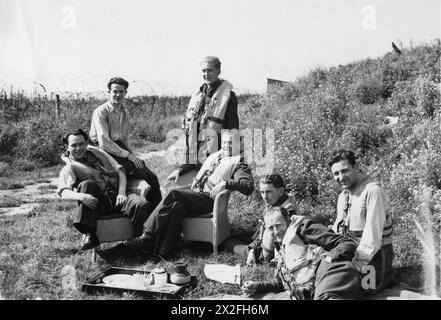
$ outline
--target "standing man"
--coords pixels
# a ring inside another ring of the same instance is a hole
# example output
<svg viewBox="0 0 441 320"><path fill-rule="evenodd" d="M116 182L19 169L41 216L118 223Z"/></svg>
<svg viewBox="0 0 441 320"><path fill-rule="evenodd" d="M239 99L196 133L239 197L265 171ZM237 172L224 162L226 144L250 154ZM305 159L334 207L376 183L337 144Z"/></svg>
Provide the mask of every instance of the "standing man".
<svg viewBox="0 0 441 320"><path fill-rule="evenodd" d="M150 170L146 166L144 162L135 155L130 147L129 139L130 131L130 118L127 110L123 103L129 83L123 78L116 77L109 80L107 85L109 97L107 102L95 109L92 116L90 132L90 139L94 144L108 153L120 164L124 167L127 177L135 179L143 179L151 186L147 196L151 206L152 211L158 204L162 198L159 184L157 176Z"/></svg>
<svg viewBox="0 0 441 320"><path fill-rule="evenodd" d="M189 179L193 178L208 155L212 154L220 149L220 135L222 129L235 129L239 130L239 120L237 110L237 99L235 94L232 90L233 86L228 81L219 78L221 71L221 61L216 57L206 56L201 63L201 67L204 83L192 96L182 122L182 126L186 134L186 163L170 174L166 182L166 188L174 185L184 174L188 173Z"/></svg>
<svg viewBox="0 0 441 320"><path fill-rule="evenodd" d="M143 236L123 242L129 247L149 253L156 248L158 253L162 256L169 258L173 257L177 251L177 245L182 229L182 219L188 215L201 215L212 212L215 198L221 191L226 190L238 191L249 196L253 191L253 179L250 168L244 161L243 155L240 154L239 137L236 141L233 134L227 133L223 134L222 149L208 157L199 171L190 188L179 188L170 190L161 202L152 213L144 225L144 231Z"/></svg>
<svg viewBox="0 0 441 320"><path fill-rule="evenodd" d="M127 180L123 167L105 152L92 146L87 147L88 135L80 129L78 131L68 133L62 138L68 150L62 155L65 165L60 172L59 178L58 193L62 198L67 200L78 201L78 211L73 224L78 231L86 235L81 248L83 250L92 249L100 244L95 234L98 216L106 215L116 212L120 212L131 217L134 227L134 236L142 234L142 227L149 214L149 203L142 197L134 194L126 195Z"/></svg>
<svg viewBox="0 0 441 320"><path fill-rule="evenodd" d="M351 236L356 240L358 245L353 262L359 271L364 275L369 271L367 265L375 267L375 288L365 289L367 294L372 294L382 289L387 285L391 275L393 255L392 240L392 220L388 208L388 197L378 182L368 176L363 176L357 169L355 156L352 151L338 150L333 153L328 164L331 169L334 179L343 189L338 199L337 208L337 218L333 226L333 230L338 233Z"/></svg>

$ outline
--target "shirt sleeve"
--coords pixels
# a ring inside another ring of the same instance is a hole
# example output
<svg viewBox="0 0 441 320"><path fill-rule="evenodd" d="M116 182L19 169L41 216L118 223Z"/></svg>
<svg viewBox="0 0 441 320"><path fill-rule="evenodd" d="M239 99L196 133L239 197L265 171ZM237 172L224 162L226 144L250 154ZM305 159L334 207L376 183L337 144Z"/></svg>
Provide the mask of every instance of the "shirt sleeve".
<svg viewBox="0 0 441 320"><path fill-rule="evenodd" d="M73 190L73 187L76 181L76 176L71 166L69 165L65 165L60 172L59 177L57 192L57 193L61 198L62 191L66 189Z"/></svg>
<svg viewBox="0 0 441 320"><path fill-rule="evenodd" d="M297 233L302 240L307 244L315 244L330 252L328 255L332 257L334 261L348 260L352 260L357 247L355 241L349 237L347 237L337 234L323 225L322 224L314 223L310 218L304 218L299 227Z"/></svg>
<svg viewBox="0 0 441 320"><path fill-rule="evenodd" d="M92 119L92 124L96 129L98 141L99 146L107 152L119 157L127 158L129 151L125 150L119 146L110 138L108 122L106 121L106 117L104 113L104 109L98 109L93 112Z"/></svg>
<svg viewBox="0 0 441 320"><path fill-rule="evenodd" d="M366 221L362 236L355 255L356 265L359 267L369 264L372 258L382 246L382 235L386 220L386 195L380 186L374 186L367 192L366 207Z"/></svg>
<svg viewBox="0 0 441 320"><path fill-rule="evenodd" d="M242 156L241 159L235 170L233 175L233 179L226 180L226 189L238 191L245 195L249 196L253 192L254 188L254 183L250 167L245 163Z"/></svg>

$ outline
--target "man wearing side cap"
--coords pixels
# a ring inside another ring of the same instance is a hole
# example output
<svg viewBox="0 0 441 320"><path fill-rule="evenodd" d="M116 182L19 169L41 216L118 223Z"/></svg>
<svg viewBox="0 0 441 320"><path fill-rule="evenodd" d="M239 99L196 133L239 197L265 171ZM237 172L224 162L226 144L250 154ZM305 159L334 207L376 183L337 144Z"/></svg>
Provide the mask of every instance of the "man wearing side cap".
<svg viewBox="0 0 441 320"><path fill-rule="evenodd" d="M134 154L130 146L129 136L130 134L130 119L128 111L123 102L126 94L129 83L123 78L116 77L109 80L107 85L109 97L107 102L95 109L92 116L90 132L90 139L94 144L108 153L120 164L124 167L128 179L144 179L150 186L150 190L147 195L147 199L150 203L152 211L158 205L162 198L158 178L151 170L147 168L146 164Z"/></svg>
<svg viewBox="0 0 441 320"><path fill-rule="evenodd" d="M164 188L167 189L175 185L182 176L186 175L189 182L194 177L208 155L212 154L220 149L220 135L222 129L239 129L239 120L237 110L237 99L235 94L232 90L233 86L226 80L218 78L221 72L221 61L216 57L206 56L201 63L201 67L204 83L192 96L182 122L182 126L185 131L186 163L182 164L168 176ZM180 180L187 180L185 177Z"/></svg>

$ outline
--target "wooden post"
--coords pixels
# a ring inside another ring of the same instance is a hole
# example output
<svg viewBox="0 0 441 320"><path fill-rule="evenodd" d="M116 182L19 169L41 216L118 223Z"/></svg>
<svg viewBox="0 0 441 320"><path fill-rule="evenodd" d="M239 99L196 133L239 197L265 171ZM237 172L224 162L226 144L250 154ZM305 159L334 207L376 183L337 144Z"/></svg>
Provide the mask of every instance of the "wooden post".
<svg viewBox="0 0 441 320"><path fill-rule="evenodd" d="M60 116L60 98L59 94L57 94L55 95L56 101L56 105L55 103L56 111L56 118L57 120Z"/></svg>
<svg viewBox="0 0 441 320"><path fill-rule="evenodd" d="M174 111L177 111L179 112L180 111L181 99L182 98L181 95L178 99L178 105L177 110Z"/></svg>
<svg viewBox="0 0 441 320"><path fill-rule="evenodd" d="M156 96L153 96L152 105L151 103L151 108L153 111L154 104L155 106Z"/></svg>

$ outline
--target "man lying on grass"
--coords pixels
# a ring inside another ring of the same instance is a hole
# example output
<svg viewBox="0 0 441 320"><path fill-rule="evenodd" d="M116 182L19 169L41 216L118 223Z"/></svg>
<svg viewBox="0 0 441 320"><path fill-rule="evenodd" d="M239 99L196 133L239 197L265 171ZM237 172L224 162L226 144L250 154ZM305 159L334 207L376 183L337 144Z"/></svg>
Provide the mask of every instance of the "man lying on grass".
<svg viewBox="0 0 441 320"><path fill-rule="evenodd" d="M265 210L262 216L265 215L265 212L270 209L277 206L281 206L287 209L289 216L296 214L300 214L294 195L286 193L285 182L281 175L277 174L271 174L261 178L259 189L265 205ZM262 220L259 228L252 237L253 242L248 245L235 245L233 248L234 253L247 258L247 265L254 263L258 264L264 262L270 262L274 257L274 240L266 229Z"/></svg>
<svg viewBox="0 0 441 320"><path fill-rule="evenodd" d="M335 233L323 225L315 223L305 216L293 215L289 218L288 211L283 207L271 207L264 214L265 229L274 240L275 254L278 264L276 278L271 281L246 281L243 286L243 292L248 295L267 292L281 292L286 291L289 297L297 299L355 299L358 295L360 287L360 275L351 262L357 245L353 239Z"/></svg>
<svg viewBox="0 0 441 320"><path fill-rule="evenodd" d="M78 231L86 235L81 248L83 250L92 249L100 244L95 234L98 216L119 212L130 216L134 225L134 236L140 235L142 231L142 226L148 216L149 204L145 198L134 194L126 195L126 189L127 181L124 168L105 152L92 146L87 147L88 136L82 129L68 133L63 137L63 142L67 146L67 150L61 157L66 164L62 169L59 176L58 194L64 199L78 201L78 210L74 220L74 225Z"/></svg>
<svg viewBox="0 0 441 320"><path fill-rule="evenodd" d="M151 254L155 249L163 258L173 258L177 252L177 245L182 229L182 219L188 215L202 215L212 212L215 196L224 190L235 190L249 196L253 190L253 179L250 167L244 162L244 158L240 151L240 145L239 136L228 133L222 133L222 149L211 155L207 158L196 176L192 185L181 188L173 189L169 191L147 220L144 226L143 236L123 242L130 247Z"/></svg>

